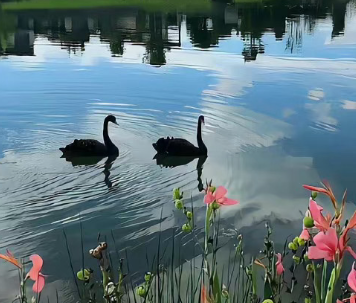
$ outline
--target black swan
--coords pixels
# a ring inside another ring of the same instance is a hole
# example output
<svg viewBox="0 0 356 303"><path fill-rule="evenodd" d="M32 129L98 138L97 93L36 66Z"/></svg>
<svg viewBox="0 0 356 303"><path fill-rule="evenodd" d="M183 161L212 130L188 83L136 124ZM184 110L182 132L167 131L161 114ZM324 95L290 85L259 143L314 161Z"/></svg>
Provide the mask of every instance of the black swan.
<svg viewBox="0 0 356 303"><path fill-rule="evenodd" d="M109 122L113 123L117 125L116 119L113 115L109 115L104 119L103 134L104 144L96 140L90 139L81 139L79 140L75 139L73 143L70 144L65 147L60 149L63 153L63 157L67 158L82 157L99 157L118 156L120 150L114 145L109 137L108 132L108 124Z"/></svg>
<svg viewBox="0 0 356 303"><path fill-rule="evenodd" d="M199 116L197 130L197 139L198 147L195 146L187 140L179 138L160 138L157 142L152 144L154 148L158 153L162 154L166 154L170 156L191 156L196 157L203 156L207 156L207 149L202 139L201 132L201 124L204 123L204 116Z"/></svg>

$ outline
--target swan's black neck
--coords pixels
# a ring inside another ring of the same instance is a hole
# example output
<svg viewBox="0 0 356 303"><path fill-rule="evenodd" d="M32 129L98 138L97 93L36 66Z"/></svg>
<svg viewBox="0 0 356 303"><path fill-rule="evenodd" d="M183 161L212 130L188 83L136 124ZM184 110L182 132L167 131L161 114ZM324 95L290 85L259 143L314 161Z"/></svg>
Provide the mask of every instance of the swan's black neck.
<svg viewBox="0 0 356 303"><path fill-rule="evenodd" d="M197 129L197 140L198 146L202 154L205 155L207 154L207 149L202 139L201 131L201 127L202 121L203 120L199 119Z"/></svg>
<svg viewBox="0 0 356 303"><path fill-rule="evenodd" d="M108 124L109 122L107 118L104 121L103 131L103 135L104 143L108 150L114 150L118 148L113 144L113 143L109 137L108 132Z"/></svg>

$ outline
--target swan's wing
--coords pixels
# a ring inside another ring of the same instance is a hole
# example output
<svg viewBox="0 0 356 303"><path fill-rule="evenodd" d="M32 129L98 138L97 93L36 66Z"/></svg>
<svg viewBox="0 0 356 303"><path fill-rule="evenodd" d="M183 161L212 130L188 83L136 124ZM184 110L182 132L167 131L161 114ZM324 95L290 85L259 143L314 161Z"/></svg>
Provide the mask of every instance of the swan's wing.
<svg viewBox="0 0 356 303"><path fill-rule="evenodd" d="M65 150L69 152L94 152L99 150L100 149L105 148L105 145L100 142L96 140L90 139L81 139L79 140L74 140L74 142L70 144L65 147Z"/></svg>
<svg viewBox="0 0 356 303"><path fill-rule="evenodd" d="M198 148L193 145L193 144L186 140L184 139L176 138L170 140L167 146L166 151L169 155L179 155L183 156L185 155L187 156L196 154L198 150Z"/></svg>

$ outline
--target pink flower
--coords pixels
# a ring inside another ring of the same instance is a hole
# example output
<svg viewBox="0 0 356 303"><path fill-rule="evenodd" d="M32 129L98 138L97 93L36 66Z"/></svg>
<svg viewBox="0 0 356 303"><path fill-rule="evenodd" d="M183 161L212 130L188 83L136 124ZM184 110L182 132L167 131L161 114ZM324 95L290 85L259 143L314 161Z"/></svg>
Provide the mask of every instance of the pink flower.
<svg viewBox="0 0 356 303"><path fill-rule="evenodd" d="M35 254L30 256L30 260L32 261L33 265L33 266L26 276L26 279L29 278L35 282L33 286L33 291L37 293L39 293L43 290L45 283L45 276L40 272L42 268L43 264L43 260L42 259L39 255Z"/></svg>
<svg viewBox="0 0 356 303"><path fill-rule="evenodd" d="M216 192L212 192L209 187L205 196L204 201L207 204L211 204L214 202L215 202L220 205L234 205L239 203L238 201L225 197L225 196L227 193L226 187L220 186L214 191Z"/></svg>
<svg viewBox="0 0 356 303"><path fill-rule="evenodd" d="M302 232L299 237L300 238L306 241L308 241L310 238L310 234L308 230L309 229L304 228Z"/></svg>
<svg viewBox="0 0 356 303"><path fill-rule="evenodd" d="M309 205L309 209L312 217L314 221L315 227L317 227L320 231L324 231L328 230L331 224L332 219L330 214L328 214L325 218L322 213L323 208L317 204L314 200L310 199Z"/></svg>
<svg viewBox="0 0 356 303"><path fill-rule="evenodd" d="M348 276L348 279L347 279L349 287L355 292L356 292L356 270L354 269L355 261L352 266L351 270ZM350 298L344 299L343 301L339 300L337 300L337 303L340 303L347 302L349 299L350 303L356 303L356 294L354 293L352 293Z"/></svg>
<svg viewBox="0 0 356 303"><path fill-rule="evenodd" d="M346 238L343 234L338 240L337 234L335 229L330 227L326 232L319 232L313 239L316 246L309 247L308 254L308 259L324 259L327 261L337 261L341 260L345 251L349 251L352 256L356 259L356 254L351 247L347 246L347 244L344 239ZM347 233L347 230L343 231ZM336 258L338 255L338 259Z"/></svg>
<svg viewBox="0 0 356 303"><path fill-rule="evenodd" d="M278 275L282 275L284 271L284 267L282 263L282 257L280 253L278 253L277 255L276 253L277 259L276 266L276 270Z"/></svg>
<svg viewBox="0 0 356 303"><path fill-rule="evenodd" d="M354 267L355 266L355 262L353 262L352 267L347 279L349 287L355 292L356 292L356 271Z"/></svg>

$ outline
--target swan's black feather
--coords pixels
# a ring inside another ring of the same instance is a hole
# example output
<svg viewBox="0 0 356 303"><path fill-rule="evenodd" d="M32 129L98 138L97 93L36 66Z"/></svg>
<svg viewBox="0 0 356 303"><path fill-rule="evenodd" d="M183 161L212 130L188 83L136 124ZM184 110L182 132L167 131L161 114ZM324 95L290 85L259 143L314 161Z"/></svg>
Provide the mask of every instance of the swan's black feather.
<svg viewBox="0 0 356 303"><path fill-rule="evenodd" d="M180 138L171 138L173 139L160 138L157 142L153 144L153 146L158 153L165 153L172 156L191 156L200 155L201 153L200 149L188 141L184 139Z"/></svg>
<svg viewBox="0 0 356 303"><path fill-rule="evenodd" d="M108 123L111 122L117 125L115 116L110 115L105 118L104 123L103 134L104 144L96 140L90 139L75 139L72 143L68 145L63 148L59 148L63 153L63 157L67 158L76 157L91 157L96 156L101 157L114 156L118 156L119 152L118 148L113 144L109 137L108 132Z"/></svg>
<svg viewBox="0 0 356 303"><path fill-rule="evenodd" d="M60 150L64 153L77 154L81 155L84 154L87 156L94 156L107 155L108 152L106 146L102 143L96 140L90 139L78 139L80 140L75 139L72 143L68 145L64 148L60 148Z"/></svg>
<svg viewBox="0 0 356 303"><path fill-rule="evenodd" d="M192 157L201 156L207 156L207 149L201 138L201 123L204 123L204 117L200 116L198 120L197 139L199 148L195 146L185 139L179 138L170 137L162 138L158 139L157 142L152 144L157 153L165 154L171 156L194 156Z"/></svg>

